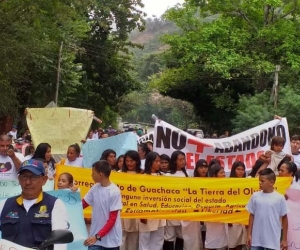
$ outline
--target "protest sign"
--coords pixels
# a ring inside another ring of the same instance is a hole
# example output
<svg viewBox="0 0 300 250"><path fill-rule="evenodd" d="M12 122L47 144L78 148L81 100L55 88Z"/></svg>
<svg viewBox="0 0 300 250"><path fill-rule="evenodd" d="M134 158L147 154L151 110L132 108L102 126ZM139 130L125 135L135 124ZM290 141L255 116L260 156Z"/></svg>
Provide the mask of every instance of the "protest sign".
<svg viewBox="0 0 300 250"><path fill-rule="evenodd" d="M117 157L122 154L126 153L129 150L137 150L137 138L135 134L131 132L127 132L115 136L102 139L90 140L83 144L82 149L83 154L84 158L84 167L91 167L95 162L99 160L104 150L109 149L111 149L115 151L117 155Z"/></svg>
<svg viewBox="0 0 300 250"><path fill-rule="evenodd" d="M86 138L89 129L92 122L93 116L93 111L80 109L70 108L28 108L26 111L26 118L28 126L29 127L34 145L36 146L41 143L46 142L51 145L52 154L66 154L69 145L76 143L80 144L80 141Z"/></svg>
<svg viewBox="0 0 300 250"><path fill-rule="evenodd" d="M27 248L14 243L10 241L5 240L0 238L0 249L3 250L31 250L31 248Z"/></svg>
<svg viewBox="0 0 300 250"><path fill-rule="evenodd" d="M70 225L69 230L73 233L74 241L67 246L68 250L76 249L81 250L87 249L83 244L84 241L88 236L83 216L82 209L82 205L80 196L79 192L75 192L75 193L70 190L53 190L48 192L46 192L52 195L63 201L67 209L68 215L68 221ZM0 249L23 250L30 248L25 248L21 246L4 240L0 240ZM17 187L12 188L17 190ZM4 246L8 246L5 249ZM1 239L1 232L0 237Z"/></svg>
<svg viewBox="0 0 300 250"><path fill-rule="evenodd" d="M151 140L153 143L154 137L154 131L151 132L140 137L139 137L137 141L138 141L138 144L143 143L147 142L145 141Z"/></svg>
<svg viewBox="0 0 300 250"><path fill-rule="evenodd" d="M163 121L156 121L154 135L154 151L160 154L166 154L170 156L176 150L183 151L186 155L186 167L189 172L193 172L197 161L200 159L204 159L208 162L215 158L220 161L226 172L230 172L232 164L236 161L244 162L246 166L246 170L250 170L259 156L267 150L270 150L270 141L275 136L281 136L285 138L286 142L283 151L287 153L291 154L289 134L287 121L284 117L281 121L277 119L230 137L219 139L200 139L189 134Z"/></svg>
<svg viewBox="0 0 300 250"><path fill-rule="evenodd" d="M248 213L245 207L252 194L259 189L258 178L185 178L161 176L154 176L142 174L132 174L111 172L111 181L119 186L122 194L123 208L121 215L124 218L164 219L190 220L199 221L206 221L230 223L247 223ZM74 176L75 183L80 189L82 198L86 193L94 184L91 175L91 170L73 167L67 167L60 164L57 168L57 176L64 171L70 173ZM277 190L284 195L286 188L290 187L291 178L277 178L276 185ZM85 211L85 216L90 217L90 211Z"/></svg>
<svg viewBox="0 0 300 250"><path fill-rule="evenodd" d="M296 250L300 249L300 219L299 215L300 207L300 190L294 189L288 189L287 192L288 199L287 201L289 210L288 215L288 233L287 237L288 243L288 249L291 250Z"/></svg>

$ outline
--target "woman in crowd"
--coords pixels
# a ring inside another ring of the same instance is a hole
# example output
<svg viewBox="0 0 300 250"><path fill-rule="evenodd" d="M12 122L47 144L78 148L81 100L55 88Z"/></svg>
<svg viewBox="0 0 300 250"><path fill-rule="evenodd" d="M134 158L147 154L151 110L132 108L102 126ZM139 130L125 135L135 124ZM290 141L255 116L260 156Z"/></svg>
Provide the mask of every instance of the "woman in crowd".
<svg viewBox="0 0 300 250"><path fill-rule="evenodd" d="M115 151L111 149L108 149L104 151L103 152L101 156L100 160L106 160L109 164L111 167L113 171L114 169L115 164L116 166L116 153Z"/></svg>
<svg viewBox="0 0 300 250"><path fill-rule="evenodd" d="M228 225L223 223L212 222L208 222L206 223L207 231L206 230L205 248L206 250L211 249L216 249L223 248L228 246ZM215 165L212 165L209 172L209 176L212 178L225 178L225 173L224 169L221 165L217 164L213 164Z"/></svg>
<svg viewBox="0 0 300 250"><path fill-rule="evenodd" d="M120 248L122 250L138 250L139 246L139 220L135 219L122 219L122 244ZM122 168L122 172L125 173L135 174L139 174L142 172L141 169L141 161L138 152L137 152L133 150L130 150L125 153L124 158L124 163Z"/></svg>
<svg viewBox="0 0 300 250"><path fill-rule="evenodd" d="M278 167L279 177L293 177L293 179L290 188L295 189L300 189L300 186L298 182L299 176L297 171L297 167L295 163L288 160L289 159L284 158L279 164Z"/></svg>
<svg viewBox="0 0 300 250"><path fill-rule="evenodd" d="M200 223L198 222L180 220L182 221L169 220L165 229L165 242L170 248L167 249L171 249L173 243L176 239L175 245L175 249L180 249L199 250L201 246L201 242ZM170 172L171 176L182 177L189 177L185 167L186 163L185 154L181 151L174 151L171 156L170 163Z"/></svg>
<svg viewBox="0 0 300 250"><path fill-rule="evenodd" d="M264 163L264 161L258 159L253 166L251 171L248 177L249 178L253 178L257 177L258 173L259 175L258 171Z"/></svg>
<svg viewBox="0 0 300 250"><path fill-rule="evenodd" d="M201 159L197 161L196 164L194 171L194 177L201 177L203 178L208 177L208 164L205 159ZM201 229L202 246L204 249L204 244L206 236L206 224L204 222L200 222L201 228Z"/></svg>
<svg viewBox="0 0 300 250"><path fill-rule="evenodd" d="M114 167L114 170L118 172L118 171L122 171L122 169L124 162L124 155L120 155L117 159L116 163Z"/></svg>
<svg viewBox="0 0 300 250"><path fill-rule="evenodd" d="M169 165L170 161L170 157L168 155L164 154L163 154L161 155L160 156L160 161L161 159L160 166L160 172L164 173L162 174L166 174L170 173Z"/></svg>
<svg viewBox="0 0 300 250"><path fill-rule="evenodd" d="M67 152L67 159L62 158L59 164L68 166L79 167L83 167L83 159L80 155L81 150L79 145L76 143L69 146Z"/></svg>
<svg viewBox="0 0 300 250"><path fill-rule="evenodd" d="M37 147L35 153L32 158L33 159L44 159L44 160L47 164L48 173L48 177L51 181L54 177L55 173L55 161L52 157L50 144L46 143L40 143Z"/></svg>
<svg viewBox="0 0 300 250"><path fill-rule="evenodd" d="M166 220L162 220L152 219L153 220L140 219L139 226L139 250L151 250L155 249L158 250L162 250L164 242L164 228L166 224ZM144 173L148 175L161 175L160 170L160 162L161 160L159 154L155 152L150 152L146 158L145 165L145 169Z"/></svg>
<svg viewBox="0 0 300 250"><path fill-rule="evenodd" d="M242 250L244 245L246 244L246 239L247 235L246 228L244 225L238 224L228 224L229 244L229 249L232 250ZM234 162L231 169L230 178L245 178L246 176L246 168L244 163L240 161L235 161L237 162Z"/></svg>
<svg viewBox="0 0 300 250"><path fill-rule="evenodd" d="M141 162L141 169L144 170L145 166L145 160L147 155L150 151L146 144L144 143L142 143L138 145L138 152Z"/></svg>

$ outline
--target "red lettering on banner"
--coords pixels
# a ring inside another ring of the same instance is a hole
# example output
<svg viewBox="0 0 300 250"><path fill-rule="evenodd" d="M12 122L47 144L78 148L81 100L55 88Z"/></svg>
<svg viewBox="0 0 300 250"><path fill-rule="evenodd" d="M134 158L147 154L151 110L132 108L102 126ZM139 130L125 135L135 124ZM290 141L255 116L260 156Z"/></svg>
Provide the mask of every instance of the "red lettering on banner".
<svg viewBox="0 0 300 250"><path fill-rule="evenodd" d="M188 143L196 146L197 148L196 147L196 152L200 153L204 153L203 152L204 147L212 147L211 145L203 143L199 141L195 140L191 138L189 138L188 141Z"/></svg>

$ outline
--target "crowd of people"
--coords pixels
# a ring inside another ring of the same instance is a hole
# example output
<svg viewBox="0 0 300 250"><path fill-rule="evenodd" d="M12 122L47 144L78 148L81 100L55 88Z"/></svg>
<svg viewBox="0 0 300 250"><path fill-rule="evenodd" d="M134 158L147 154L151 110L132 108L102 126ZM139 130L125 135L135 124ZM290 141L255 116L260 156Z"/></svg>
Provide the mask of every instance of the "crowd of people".
<svg viewBox="0 0 300 250"><path fill-rule="evenodd" d="M287 249L286 235L287 227L287 210L284 198L272 189L277 177L292 177L291 188L300 189L298 181L298 170L300 166L300 136L295 135L291 137L291 155L282 151L285 144L284 138L276 136L272 139L270 149L260 156L254 165L251 172L247 175L245 164L239 161L233 163L229 178L259 178L260 187L262 191L255 193L248 203L247 208L250 213L249 227L238 224L232 224L177 220L120 219L120 213L122 206L120 191L116 185L110 182L109 177L111 171L133 174L141 174L179 177L212 178L226 178L224 168L218 160L214 159L208 162L204 159L197 161L192 177L186 170L186 161L185 154L181 151L174 151L170 157L153 151L153 141L148 141L137 146L138 150L129 150L123 155L117 155L113 149L106 149L92 167L92 177L96 184L83 199L83 208L89 206L93 207L92 223L90 236L84 243L91 250L113 249L132 250L174 250L225 249L240 250L246 245L254 247L263 247L253 249L280 249L280 230L283 229L282 242L282 248ZM35 147L29 145L26 155L22 155L13 149L11 137L7 135L0 135L0 179L18 179L22 188L22 200L17 197L13 198L19 205L23 205L34 217L37 207L36 205L40 198L42 206L48 200L47 206L51 207L53 212L57 201L49 198L46 194L41 199L42 185L49 179L53 179L56 172L56 163L51 154L51 145L43 142ZM12 204L12 199L0 203L0 211L2 236L28 247L35 247L37 243L25 244L23 238L17 237L21 229L11 227L15 235L3 233L3 230L7 230L5 214L8 210L7 203ZM71 144L66 151L67 158L60 160L59 164L76 167L83 167L83 158L79 144ZM69 188L74 190L73 177L68 173L63 173L56 184L59 189ZM28 221L22 227L35 227ZM25 241L42 241L31 238ZM19 213L24 213L14 204ZM104 139L105 131L99 136ZM91 132L88 138L96 134ZM278 219L282 218L282 227ZM52 229L57 228L52 222ZM65 226L60 224L59 228Z"/></svg>

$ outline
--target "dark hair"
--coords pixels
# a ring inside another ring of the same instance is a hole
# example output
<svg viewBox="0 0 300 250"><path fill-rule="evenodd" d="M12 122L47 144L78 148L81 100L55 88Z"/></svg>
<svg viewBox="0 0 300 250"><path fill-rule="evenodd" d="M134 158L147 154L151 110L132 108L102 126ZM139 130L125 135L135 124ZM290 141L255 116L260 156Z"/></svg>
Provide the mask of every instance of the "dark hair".
<svg viewBox="0 0 300 250"><path fill-rule="evenodd" d="M278 171L280 167L284 162L290 162L292 160L290 156L285 156L279 163L277 167Z"/></svg>
<svg viewBox="0 0 300 250"><path fill-rule="evenodd" d="M258 170L259 170L259 169L264 163L264 161L263 161L259 159L258 159L253 166L251 171L249 175L250 176L253 178L255 178L256 175Z"/></svg>
<svg viewBox="0 0 300 250"><path fill-rule="evenodd" d="M97 173L101 173L108 178L109 178L111 172L111 168L109 164L106 160L102 160L95 162L92 166L95 170Z"/></svg>
<svg viewBox="0 0 300 250"><path fill-rule="evenodd" d="M145 157L151 152L146 143L142 143L138 144L138 147L140 147L142 151L146 152L145 153Z"/></svg>
<svg viewBox="0 0 300 250"><path fill-rule="evenodd" d="M201 159L197 161L196 164L194 171L194 177L200 177L200 176L198 172L198 168L202 166L206 166L208 169L208 164L206 160L202 159ZM206 177L208 177L208 173L207 171Z"/></svg>
<svg viewBox="0 0 300 250"><path fill-rule="evenodd" d="M117 171L119 171L120 170L118 166L118 163L121 158L123 158L123 162L124 160L124 155L120 155L117 159L115 166L113 166L113 169Z"/></svg>
<svg viewBox="0 0 300 250"><path fill-rule="evenodd" d="M209 176L212 177L217 177L217 175L221 169L225 169L219 164L214 164L214 166L213 164L209 170Z"/></svg>
<svg viewBox="0 0 300 250"><path fill-rule="evenodd" d="M184 152L177 150L179 151L174 151L171 156L170 161L169 167L170 171L171 174L175 174L177 170L177 166L176 162L179 155L183 155L185 158L185 156ZM187 178L188 176L186 169L183 167L181 170L185 175Z"/></svg>
<svg viewBox="0 0 300 250"><path fill-rule="evenodd" d="M300 135L294 135L291 137L291 141L295 141L299 140L300 142Z"/></svg>
<svg viewBox="0 0 300 250"><path fill-rule="evenodd" d="M137 173L141 173L142 172L141 169L141 162L138 152L133 150L130 150L126 152L124 156L124 161L123 165L122 172L126 172L128 171L128 167L126 165L126 158L128 157L135 161L136 163L136 168L135 172Z"/></svg>
<svg viewBox="0 0 300 250"><path fill-rule="evenodd" d="M165 154L161 154L160 157L161 160L168 161L170 164L170 157L169 156Z"/></svg>
<svg viewBox="0 0 300 250"><path fill-rule="evenodd" d="M215 164L221 165L220 161L217 159L215 158L211 160L208 165L208 173L210 177L210 171L211 167Z"/></svg>
<svg viewBox="0 0 300 250"><path fill-rule="evenodd" d="M274 181L275 184L276 180L276 176L273 170L269 168L268 168L261 170L259 173L260 176L266 176L266 178L270 181Z"/></svg>
<svg viewBox="0 0 300 250"><path fill-rule="evenodd" d="M37 147L33 156L32 159L36 159L40 158L41 159L45 159L45 155L49 147L50 148L51 148L50 144L46 143L40 143ZM55 168L55 161L53 157L52 156L49 162L53 163L52 164L53 171Z"/></svg>
<svg viewBox="0 0 300 250"><path fill-rule="evenodd" d="M104 151L103 152L101 156L100 160L107 160L107 158L108 158L110 154L112 154L116 155L116 152L115 151L111 149L108 149Z"/></svg>
<svg viewBox="0 0 300 250"><path fill-rule="evenodd" d="M62 173L61 172L60 177L62 175L66 175L67 179L69 183L73 183L74 182L74 178L73 177L70 173L66 172Z"/></svg>
<svg viewBox="0 0 300 250"><path fill-rule="evenodd" d="M292 176L295 177L296 182L298 182L298 180L299 178L297 165L293 162L286 160L285 161L281 161L278 166L277 169L280 170L280 167L284 164L286 164L288 166L287 171L288 169L288 173L292 173Z"/></svg>
<svg viewBox="0 0 300 250"><path fill-rule="evenodd" d="M152 172L152 166L157 157L161 157L160 156L158 153L154 152L150 152L146 157L145 164L145 168L144 172L145 174L149 174L149 176ZM159 170L156 172L160 174L160 171Z"/></svg>
<svg viewBox="0 0 300 250"><path fill-rule="evenodd" d="M274 136L271 141L271 150L273 150L273 147L274 145L279 146L284 146L285 144L285 139L283 137L279 136Z"/></svg>
<svg viewBox="0 0 300 250"><path fill-rule="evenodd" d="M28 145L27 147L26 145L25 152L25 156L27 156L31 154L31 149L34 149L34 146L32 145Z"/></svg>
<svg viewBox="0 0 300 250"><path fill-rule="evenodd" d="M235 161L232 166L230 174L230 177L237 177L236 175L236 171L237 167L241 167L239 166L243 167L243 168L245 172L244 171L244 176L242 177L246 177L246 168L244 163L240 161Z"/></svg>
<svg viewBox="0 0 300 250"><path fill-rule="evenodd" d="M80 155L81 150L79 145L76 143L71 145L70 144L69 148L74 148L78 158Z"/></svg>

